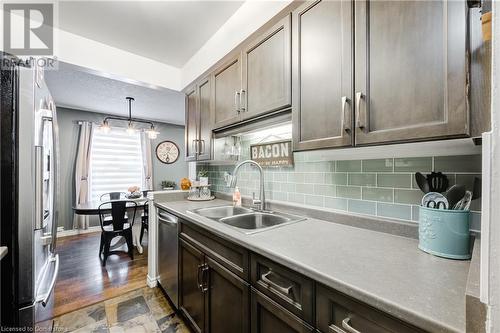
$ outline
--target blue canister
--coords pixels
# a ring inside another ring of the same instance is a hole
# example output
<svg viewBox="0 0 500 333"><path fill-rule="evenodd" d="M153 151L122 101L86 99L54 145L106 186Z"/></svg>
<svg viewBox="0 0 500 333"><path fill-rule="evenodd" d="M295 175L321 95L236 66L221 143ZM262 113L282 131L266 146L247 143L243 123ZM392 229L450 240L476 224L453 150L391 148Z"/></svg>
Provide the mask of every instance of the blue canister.
<svg viewBox="0 0 500 333"><path fill-rule="evenodd" d="M449 210L429 208L421 206L419 212L419 249L437 256L454 259L471 259L469 223L470 211L458 210Z"/></svg>

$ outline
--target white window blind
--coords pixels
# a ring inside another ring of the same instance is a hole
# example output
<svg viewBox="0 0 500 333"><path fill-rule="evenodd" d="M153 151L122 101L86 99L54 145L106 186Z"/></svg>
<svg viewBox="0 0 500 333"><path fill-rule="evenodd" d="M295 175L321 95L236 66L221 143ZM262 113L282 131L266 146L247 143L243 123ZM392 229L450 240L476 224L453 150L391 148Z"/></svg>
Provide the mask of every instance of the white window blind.
<svg viewBox="0 0 500 333"><path fill-rule="evenodd" d="M92 150L90 167L91 181L91 200L99 200L102 194L112 192L126 192L130 186L141 186L143 175L143 166L140 139L140 134L137 130L133 135L129 135L124 129L118 128L113 128L108 134L98 130L94 131L92 141Z"/></svg>

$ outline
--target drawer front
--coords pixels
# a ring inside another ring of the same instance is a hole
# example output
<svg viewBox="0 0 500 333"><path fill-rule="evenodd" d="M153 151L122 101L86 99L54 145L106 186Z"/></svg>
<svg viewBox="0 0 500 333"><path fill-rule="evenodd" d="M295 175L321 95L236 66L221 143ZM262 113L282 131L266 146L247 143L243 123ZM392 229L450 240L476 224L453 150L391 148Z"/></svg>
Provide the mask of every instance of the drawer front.
<svg viewBox="0 0 500 333"><path fill-rule="evenodd" d="M253 288L251 288L251 333L311 333L315 330L309 325L272 300Z"/></svg>
<svg viewBox="0 0 500 333"><path fill-rule="evenodd" d="M300 318L312 324L313 322L313 306L314 286L313 281L298 273L290 270L270 260L255 254L251 254L251 284L257 289L275 301Z"/></svg>
<svg viewBox="0 0 500 333"><path fill-rule="evenodd" d="M180 236L189 241L196 246L206 254L215 259L226 268L238 276L248 281L249 277L249 268L248 270L249 255L247 250L223 239L195 226L189 226L184 223L181 223L180 232Z"/></svg>
<svg viewBox="0 0 500 333"><path fill-rule="evenodd" d="M355 333L359 332L366 333L408 333L425 332L388 315L369 306L324 286L316 284L316 325L319 330L324 333Z"/></svg>

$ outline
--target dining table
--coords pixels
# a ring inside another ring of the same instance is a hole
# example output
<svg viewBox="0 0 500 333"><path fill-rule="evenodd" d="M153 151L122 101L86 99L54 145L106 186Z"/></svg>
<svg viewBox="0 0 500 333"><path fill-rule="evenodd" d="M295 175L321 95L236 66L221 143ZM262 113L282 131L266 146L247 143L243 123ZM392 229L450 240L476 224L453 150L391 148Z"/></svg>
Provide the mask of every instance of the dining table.
<svg viewBox="0 0 500 333"><path fill-rule="evenodd" d="M126 206L127 206L127 210L132 210L135 205L131 202L135 202L137 205L136 220L137 222L137 217L141 218L141 212L144 208L144 204L147 202L148 198L143 196L138 198L127 198L116 200L109 200L105 201L95 200L84 203L75 205L73 208L74 213L80 215L99 215L99 208L103 203L107 203L101 207L101 211L105 214L111 214L111 202L116 201L122 201L124 200L129 201ZM141 255L143 252L143 248L140 242L140 238L141 222L139 218L139 223L134 223L132 230L133 238L133 244ZM112 243L111 250L117 249L126 243L124 238L120 237L116 242Z"/></svg>

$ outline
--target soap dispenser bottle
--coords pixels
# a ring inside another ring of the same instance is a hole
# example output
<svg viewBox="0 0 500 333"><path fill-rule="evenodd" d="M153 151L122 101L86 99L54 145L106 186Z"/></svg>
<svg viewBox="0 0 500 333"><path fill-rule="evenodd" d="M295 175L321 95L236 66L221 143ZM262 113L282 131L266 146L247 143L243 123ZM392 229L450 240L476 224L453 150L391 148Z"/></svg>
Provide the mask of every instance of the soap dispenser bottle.
<svg viewBox="0 0 500 333"><path fill-rule="evenodd" d="M233 194L233 206L237 207L241 207L242 204L241 199L241 194L238 187L235 187Z"/></svg>

